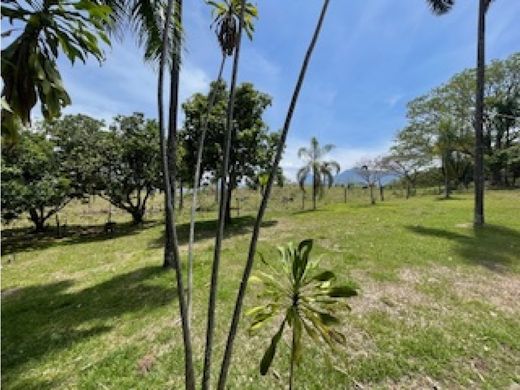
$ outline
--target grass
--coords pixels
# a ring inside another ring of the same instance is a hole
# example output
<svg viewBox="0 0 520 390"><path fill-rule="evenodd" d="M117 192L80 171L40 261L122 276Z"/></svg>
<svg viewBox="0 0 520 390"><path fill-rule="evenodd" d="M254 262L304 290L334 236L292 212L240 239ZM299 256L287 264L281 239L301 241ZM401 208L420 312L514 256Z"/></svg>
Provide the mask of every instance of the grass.
<svg viewBox="0 0 520 390"><path fill-rule="evenodd" d="M449 388L508 388L520 380L520 191L489 191L486 202L488 227L476 230L471 227L472 195L458 193L453 200L441 201L434 196L418 196L405 201L399 193L387 194L388 201L371 207L362 193L351 194L345 205L342 190L329 194L316 212L300 212L300 198L282 202L282 190L278 189L261 234L259 249L266 257L274 256L277 245L306 238L315 238L314 255L323 255L323 267L333 269L344 279L351 279L361 286L361 295L352 301L353 311L344 315L348 345L334 352L308 344L304 348L305 357L297 371L297 388L399 387L404 388L442 387ZM116 214L117 230L113 237L102 232L106 206L96 200L92 209L76 203L61 216L69 224L64 238L56 238L53 231L40 235L29 235L22 222L17 228L3 231L2 254L2 384L7 389L82 388L86 389L121 388L182 388L182 342L173 272L161 269L163 230L158 210L147 224L133 228L124 214ZM226 234L218 301L215 364L219 364L229 320L247 251L258 193L243 193L240 214ZM257 367L269 340L269 330L249 338L244 317L237 340L229 384L232 389L282 388L287 383L288 347L282 344L269 375L260 378ZM198 373L202 364L205 317L215 224L213 211L202 212L197 227L193 332ZM184 259L186 254L187 216L182 214L179 226ZM258 301L253 288L248 291L246 309ZM206 201L210 210L210 195Z"/></svg>

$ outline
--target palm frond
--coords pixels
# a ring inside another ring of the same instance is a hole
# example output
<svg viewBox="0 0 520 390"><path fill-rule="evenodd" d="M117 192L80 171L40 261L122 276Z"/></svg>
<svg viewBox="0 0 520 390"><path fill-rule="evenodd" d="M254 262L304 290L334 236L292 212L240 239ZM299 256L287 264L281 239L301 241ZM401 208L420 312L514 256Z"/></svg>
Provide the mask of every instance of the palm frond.
<svg viewBox="0 0 520 390"><path fill-rule="evenodd" d="M307 178L310 172L310 168L309 166L305 166L305 167L300 168L297 173L297 179L301 190L305 192L304 185Z"/></svg>
<svg viewBox="0 0 520 390"><path fill-rule="evenodd" d="M434 14L438 15L442 15L450 11L454 4L455 0L427 0L427 2L431 9Z"/></svg>

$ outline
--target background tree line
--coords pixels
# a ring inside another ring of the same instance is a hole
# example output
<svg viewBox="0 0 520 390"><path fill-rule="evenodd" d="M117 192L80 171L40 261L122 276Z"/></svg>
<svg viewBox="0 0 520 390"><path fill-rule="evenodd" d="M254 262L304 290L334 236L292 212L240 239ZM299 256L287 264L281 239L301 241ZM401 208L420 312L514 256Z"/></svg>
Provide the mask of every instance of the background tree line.
<svg viewBox="0 0 520 390"><path fill-rule="evenodd" d="M104 122L82 114L65 116L57 120L39 122L21 132L19 143L4 145L2 152L3 177L2 184L2 216L5 221L10 221L26 213L38 231L43 230L47 220L58 212L73 199L84 199L94 195L104 198L114 206L129 213L134 223L141 223L146 212L147 202L151 195L162 190L162 176L160 164L160 152L157 121L145 118L140 112L129 116L117 115L108 127ZM259 174L268 168L279 133L271 133L262 118L263 113L272 100L267 94L257 91L251 83L238 85L236 103L237 107L233 137L237 146L231 155L230 169L232 180L231 191L243 182L257 183ZM199 93L187 100L183 106L185 117L184 128L178 133L179 151L177 160L178 178L180 191L179 204L182 204L182 188L192 186L200 128L200 120L207 108L207 96ZM216 103L211 111L203 157L202 172L207 178L219 178L224 136L225 110L228 92L223 81L212 86L219 91ZM227 218L231 219L230 206L231 197L228 197Z"/></svg>
<svg viewBox="0 0 520 390"><path fill-rule="evenodd" d="M448 196L450 188L460 185L468 186L474 179L474 146L475 141L474 120L476 78L474 69L468 69L452 77L448 82L413 100L408 103L407 112L408 123L397 135L389 155L384 158L388 170L398 174L413 188L416 184L417 177L431 171L436 171L437 175L429 173L434 185L436 178L444 181L445 195ZM499 187L514 186L520 174L520 53L516 53L504 60L497 60L490 63L486 69L484 124L484 171L486 180L490 185Z"/></svg>

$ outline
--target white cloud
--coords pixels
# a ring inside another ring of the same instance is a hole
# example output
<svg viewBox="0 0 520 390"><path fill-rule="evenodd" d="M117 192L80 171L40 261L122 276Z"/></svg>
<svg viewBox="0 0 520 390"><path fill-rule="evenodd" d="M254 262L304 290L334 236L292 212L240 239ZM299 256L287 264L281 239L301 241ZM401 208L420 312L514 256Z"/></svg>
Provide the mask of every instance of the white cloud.
<svg viewBox="0 0 520 390"><path fill-rule="evenodd" d="M128 114L136 111L143 112L148 116L157 117L156 101L157 75L155 66L142 61L142 51L127 40L124 45L115 43L113 47L107 54L107 61L100 66L96 62L89 61L86 65L76 64L73 68L65 63L62 66L65 85L72 99L72 105L66 108L65 113L84 113L102 119L109 120L117 114ZM201 91L207 91L210 79L202 69L186 60L181 69L180 90L180 96L181 102L194 93ZM165 100L168 95L169 85L168 77L165 79Z"/></svg>
<svg viewBox="0 0 520 390"><path fill-rule="evenodd" d="M385 100L385 101L388 106L390 107L394 107L403 97L403 95L401 94L394 94L390 96Z"/></svg>

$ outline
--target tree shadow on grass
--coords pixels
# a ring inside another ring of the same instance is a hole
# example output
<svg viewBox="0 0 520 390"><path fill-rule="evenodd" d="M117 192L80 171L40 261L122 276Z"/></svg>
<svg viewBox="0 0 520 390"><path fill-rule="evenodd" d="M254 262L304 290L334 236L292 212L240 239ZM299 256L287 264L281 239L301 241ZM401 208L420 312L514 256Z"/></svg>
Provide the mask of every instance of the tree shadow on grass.
<svg viewBox="0 0 520 390"><path fill-rule="evenodd" d="M177 297L176 291L173 287L167 288L152 284L146 282L165 272L161 267L145 267L115 277L99 284L79 291L70 292L66 291L73 286L73 282L69 280L2 291L2 317L1 330L2 350L1 354L2 370L2 383L7 389L16 376L16 372L10 376L9 372L21 367L30 360L41 359L44 355L71 347L77 343L102 334L110 330L112 321L126 313L147 312L170 303Z"/></svg>
<svg viewBox="0 0 520 390"><path fill-rule="evenodd" d="M520 232L509 228L495 225L485 225L484 227L476 228L471 228L472 235L469 236L443 229L423 227L419 226L409 226L406 228L417 234L455 241L458 245L456 250L468 263L483 266L493 271L500 272L508 271L520 265Z"/></svg>
<svg viewBox="0 0 520 390"><path fill-rule="evenodd" d="M231 224L227 226L224 233L224 237L228 238L235 235L246 234L250 232L255 222L255 218L251 216L233 217ZM213 219L209 220L197 221L195 225L195 241L202 240L215 237L218 220ZM177 225L178 239L180 245L187 244L189 239L189 229L190 225L189 222ZM149 248L158 248L164 246L165 234L163 229L161 236L149 243ZM272 220L262 222L262 227L270 227L276 225L277 221Z"/></svg>
<svg viewBox="0 0 520 390"><path fill-rule="evenodd" d="M38 251L49 247L71 245L85 243L97 242L115 238L137 234L143 230L157 225L163 222L155 221L149 221L142 224L136 225L130 222L124 223L116 223L113 233L105 232L105 224L93 225L70 225L63 229L60 239L56 227L49 227L44 232L34 233L31 228L6 229L2 231L2 255L6 255L15 254L22 251Z"/></svg>

